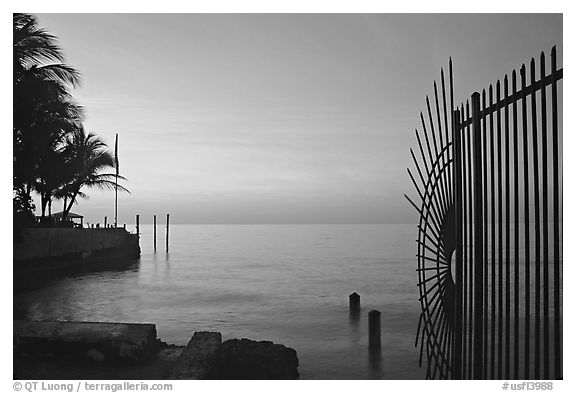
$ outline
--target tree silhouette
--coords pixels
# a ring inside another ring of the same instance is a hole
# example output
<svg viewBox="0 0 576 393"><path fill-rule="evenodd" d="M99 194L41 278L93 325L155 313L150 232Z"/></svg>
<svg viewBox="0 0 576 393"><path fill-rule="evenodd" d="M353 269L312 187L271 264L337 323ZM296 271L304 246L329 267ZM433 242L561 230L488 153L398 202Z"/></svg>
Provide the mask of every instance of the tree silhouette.
<svg viewBox="0 0 576 393"><path fill-rule="evenodd" d="M40 194L41 206L41 218L51 214L52 199L64 199L63 209L65 218L78 197L88 197L80 190L84 187L115 188L115 174L100 173L103 169L114 168L114 160L106 150L106 144L92 132L86 135L82 126L83 110L72 98L69 89L78 86L80 82L79 72L72 67L63 63L64 58L55 36L38 26L37 20L33 15L15 13L13 17L13 60L14 106L13 129L13 177L14 211L23 220L33 218L32 190ZM118 186L120 190L127 191L124 187Z"/></svg>
<svg viewBox="0 0 576 393"><path fill-rule="evenodd" d="M72 176L69 182L60 189L58 195L70 200L65 205L62 220L66 218L77 197L87 197L81 190L83 187L92 188L109 189L113 189L117 186L119 190L129 192L125 187L116 184L115 180L116 176L115 173L101 173L102 170L115 168L115 160L111 153L106 150L107 146L102 139L91 133L86 134L82 126L69 135L64 150L69 159L67 165L72 171ZM118 176L118 179L127 180L122 176Z"/></svg>

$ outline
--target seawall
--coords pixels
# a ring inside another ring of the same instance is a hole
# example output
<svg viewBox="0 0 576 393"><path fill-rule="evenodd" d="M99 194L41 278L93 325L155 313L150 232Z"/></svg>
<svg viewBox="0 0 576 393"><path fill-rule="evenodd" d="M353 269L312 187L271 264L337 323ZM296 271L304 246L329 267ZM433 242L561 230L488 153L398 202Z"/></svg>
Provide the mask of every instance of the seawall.
<svg viewBox="0 0 576 393"><path fill-rule="evenodd" d="M137 259L140 255L139 236L128 232L122 228L28 228L24 232L22 241L14 244L13 257L15 274L46 271L67 268L79 267L102 263L108 263L114 259L131 260Z"/></svg>
<svg viewBox="0 0 576 393"><path fill-rule="evenodd" d="M155 324L64 321L45 321L13 320L13 366L15 379L65 379L137 379L192 379L255 380L259 379L282 380L299 378L297 353L294 349L267 341L256 341L245 339L233 339L222 342L222 335L218 332L196 332L185 347L167 344L158 339Z"/></svg>

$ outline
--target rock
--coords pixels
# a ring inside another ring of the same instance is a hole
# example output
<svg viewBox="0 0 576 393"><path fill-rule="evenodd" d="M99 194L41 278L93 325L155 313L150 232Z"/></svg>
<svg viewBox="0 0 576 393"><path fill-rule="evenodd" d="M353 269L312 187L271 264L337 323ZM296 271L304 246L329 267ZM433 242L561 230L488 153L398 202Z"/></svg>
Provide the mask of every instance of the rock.
<svg viewBox="0 0 576 393"><path fill-rule="evenodd" d="M162 349L157 353L156 358L161 361L176 363L179 359L182 353L183 353L184 347L180 346L180 347Z"/></svg>
<svg viewBox="0 0 576 393"><path fill-rule="evenodd" d="M108 359L120 359L124 361L139 363L144 362L156 353L156 326L151 324L89 322L41 321L22 321L14 320L13 327L14 353L20 356L25 353L46 356L51 353L61 357L71 355L83 357L93 349L99 352Z"/></svg>
<svg viewBox="0 0 576 393"><path fill-rule="evenodd" d="M172 374L172 379L215 379L217 374L216 369L216 363L217 353L222 343L222 338L221 333L215 332L195 332L193 336L187 345L183 350L177 361Z"/></svg>
<svg viewBox="0 0 576 393"><path fill-rule="evenodd" d="M299 379L298 366L298 360L296 351L283 345L273 343L269 341L261 341L259 342L246 339L232 339L224 342L221 346L218 352L218 379L237 380L278 380Z"/></svg>
<svg viewBox="0 0 576 393"><path fill-rule="evenodd" d="M87 357L93 360L100 362L104 360L105 359L105 355L101 352L96 349L90 349L86 354Z"/></svg>

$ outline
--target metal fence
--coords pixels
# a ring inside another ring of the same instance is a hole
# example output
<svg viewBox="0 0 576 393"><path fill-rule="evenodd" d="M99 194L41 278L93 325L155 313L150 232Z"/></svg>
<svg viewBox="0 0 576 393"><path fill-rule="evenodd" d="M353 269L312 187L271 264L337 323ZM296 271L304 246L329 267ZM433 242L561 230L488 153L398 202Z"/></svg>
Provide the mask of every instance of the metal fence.
<svg viewBox="0 0 576 393"><path fill-rule="evenodd" d="M418 229L418 267L421 313L416 340L420 347L420 362L426 359L426 377L448 379L562 379L562 285L561 268L562 262L561 137L558 108L558 89L564 71L556 65L556 48L552 48L548 73L545 54L541 53L538 70L534 58L530 63L529 76L525 66L480 93L475 92L469 101L456 108L453 103L452 61L450 61L448 95L443 70L441 74L441 96L434 82L434 111L427 96L427 116L421 114L422 134L416 130L418 153L411 152L418 176L407 170L420 198L418 205L407 197L420 214Z"/></svg>

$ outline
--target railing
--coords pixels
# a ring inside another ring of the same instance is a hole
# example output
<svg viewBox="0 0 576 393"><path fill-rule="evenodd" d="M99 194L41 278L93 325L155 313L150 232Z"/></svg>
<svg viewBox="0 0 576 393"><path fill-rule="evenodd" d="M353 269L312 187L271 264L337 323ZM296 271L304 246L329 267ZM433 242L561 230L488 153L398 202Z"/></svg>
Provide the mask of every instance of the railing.
<svg viewBox="0 0 576 393"><path fill-rule="evenodd" d="M558 98L558 86L564 73L556 65L556 47L550 55L550 73L546 74L546 57L541 53L538 74L534 58L530 64L530 80L528 85L526 67L522 65L518 76L516 71L485 91L472 94L471 100L452 112L451 133L449 139L443 71L442 86L445 143L443 139L437 89L435 85L436 130L428 98L427 103L429 132L421 114L427 156L418 131L419 159L410 150L420 178L420 185L408 171L421 200L420 206L409 200L420 213L418 244L418 266L420 297L422 308L417 338L421 346L421 354L426 350L427 378L520 379L562 379L561 234L561 212L562 206ZM452 104L452 67L450 62L450 100ZM431 138L436 155L432 154Z"/></svg>

